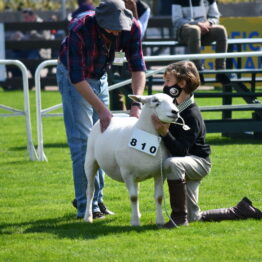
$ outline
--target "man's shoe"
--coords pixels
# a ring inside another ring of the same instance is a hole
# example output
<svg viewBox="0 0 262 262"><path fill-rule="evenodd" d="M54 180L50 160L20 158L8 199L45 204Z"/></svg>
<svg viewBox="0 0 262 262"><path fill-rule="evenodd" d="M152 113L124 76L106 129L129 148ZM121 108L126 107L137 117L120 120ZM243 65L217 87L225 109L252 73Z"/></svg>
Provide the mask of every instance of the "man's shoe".
<svg viewBox="0 0 262 262"><path fill-rule="evenodd" d="M230 84L231 82L231 78L232 80L233 76L231 73L218 73L216 76L216 81L222 83L223 85Z"/></svg>
<svg viewBox="0 0 262 262"><path fill-rule="evenodd" d="M98 203L98 205L102 214L107 215L114 215L114 212L111 211L107 209L105 205L103 204L105 203L100 202L102 203Z"/></svg>
<svg viewBox="0 0 262 262"><path fill-rule="evenodd" d="M72 202L73 207L77 208L77 200L75 198Z"/></svg>
<svg viewBox="0 0 262 262"><path fill-rule="evenodd" d="M96 211L98 212L93 212L93 219L101 219L105 218L105 216L102 212Z"/></svg>

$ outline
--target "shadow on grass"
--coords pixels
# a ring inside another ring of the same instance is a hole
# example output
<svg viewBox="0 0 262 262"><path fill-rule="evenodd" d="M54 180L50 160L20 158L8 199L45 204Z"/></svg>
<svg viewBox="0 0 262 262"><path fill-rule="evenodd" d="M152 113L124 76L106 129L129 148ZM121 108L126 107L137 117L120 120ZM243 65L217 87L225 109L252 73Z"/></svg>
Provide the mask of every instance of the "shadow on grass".
<svg viewBox="0 0 262 262"><path fill-rule="evenodd" d="M261 144L262 140L262 136L258 137L255 137L243 135L243 136L240 135L235 138L227 137L223 136L219 137L207 137L206 141L211 145L228 145L241 144L245 145L246 144L252 144L256 145L257 144Z"/></svg>
<svg viewBox="0 0 262 262"><path fill-rule="evenodd" d="M68 147L67 143L46 143L48 144L44 144L44 148L66 148ZM11 146L10 151L22 151L27 150L27 147L25 146L22 146L18 147L12 147ZM36 146L37 148L37 145Z"/></svg>
<svg viewBox="0 0 262 262"><path fill-rule="evenodd" d="M91 224L79 219L78 221L74 215L67 215L62 217L50 219L46 219L28 222L16 223L8 223L0 225L0 233L8 235L17 234L18 230L21 234L21 228L23 233L23 234L36 233L48 233L56 235L60 238L81 239L96 239L102 236L125 233L132 232L137 232L137 233L151 230L155 230L159 229L157 225L148 225L137 227L133 227L129 225L123 226L113 226L108 222L117 219L111 216L104 219L93 221L95 222Z"/></svg>

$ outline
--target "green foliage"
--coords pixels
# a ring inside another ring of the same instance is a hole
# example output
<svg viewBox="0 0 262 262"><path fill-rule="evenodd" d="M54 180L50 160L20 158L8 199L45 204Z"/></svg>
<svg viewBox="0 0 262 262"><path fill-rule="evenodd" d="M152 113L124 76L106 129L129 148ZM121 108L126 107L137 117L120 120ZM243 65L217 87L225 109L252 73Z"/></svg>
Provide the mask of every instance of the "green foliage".
<svg viewBox="0 0 262 262"><path fill-rule="evenodd" d="M106 177L104 194L105 202L117 215L89 224L75 218L75 211L70 202L73 198L73 184L71 172L71 164L62 117L45 118L43 122L45 152L49 160L48 162L35 162L29 161L26 149L25 117L1 117L0 140L0 247L0 261L47 262L113 261L125 262L144 261L148 262L159 261L227 262L244 261L258 262L262 260L262 245L261 238L262 232L261 221L250 220L246 221L230 221L218 223L193 223L188 227L184 227L169 231L156 228L155 223L155 207L153 197L153 180L148 180L141 183L140 188L141 227L130 227L130 204L127 191L124 185ZM261 209L262 205L261 193L262 189L261 174L262 140L248 139L232 139L223 137L219 134L208 134L207 138L212 148L212 158L213 166L212 171L208 177L204 178L200 188L200 205L203 210L214 208L227 207L234 205L245 195L251 198L256 206ZM0 92L0 103L18 108L23 108L23 96L21 91L15 92ZM61 102L58 92L42 92L43 109ZM35 146L36 143L35 94L32 90L30 94L33 133ZM212 105L221 103L220 99L197 99L198 104ZM167 187L165 183L165 195L166 209L170 213Z"/></svg>
<svg viewBox="0 0 262 262"><path fill-rule="evenodd" d="M22 8L31 8L35 10L48 10L52 11L57 10L61 8L61 1L59 0L52 0L54 1L46 0L4 0L0 2L0 11L7 9L18 10ZM67 0L65 1L67 9L74 9L77 5L77 1L75 0ZM224 3L231 3L250 2L255 2L251 0L220 0L217 2ZM156 5L156 0L146 0L144 1L148 2L151 6ZM98 0L94 0L95 5L98 5L100 1Z"/></svg>
<svg viewBox="0 0 262 262"><path fill-rule="evenodd" d="M51 11L58 10L61 8L61 1L59 0L52 0L54 1L46 0L5 0L0 3L0 11L6 9L19 10L23 8L31 8L34 10L47 10ZM65 0L66 8L71 10L76 8L77 6L77 0ZM94 4L97 5L99 4L99 0L93 0Z"/></svg>

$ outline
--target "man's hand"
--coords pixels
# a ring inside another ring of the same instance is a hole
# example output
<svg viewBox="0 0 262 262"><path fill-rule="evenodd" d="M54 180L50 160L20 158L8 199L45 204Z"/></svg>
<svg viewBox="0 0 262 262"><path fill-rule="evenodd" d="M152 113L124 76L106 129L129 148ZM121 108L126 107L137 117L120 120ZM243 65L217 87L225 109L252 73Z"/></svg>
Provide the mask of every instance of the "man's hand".
<svg viewBox="0 0 262 262"><path fill-rule="evenodd" d="M103 110L102 110L97 114L99 114L100 124L101 132L104 132L106 130L110 123L112 116L111 112L105 107L104 106Z"/></svg>
<svg viewBox="0 0 262 262"><path fill-rule="evenodd" d="M98 113L100 121L101 132L104 132L109 125L112 117L112 115L108 108L104 104L96 95L93 91L91 87L89 86L88 82L84 80L75 84L75 86L79 93L85 98L87 102L89 102L96 111Z"/></svg>
<svg viewBox="0 0 262 262"><path fill-rule="evenodd" d="M124 1L125 3L126 8L130 10L133 14L133 16L137 19L138 19L138 15L136 3L136 0L126 0Z"/></svg>
<svg viewBox="0 0 262 262"><path fill-rule="evenodd" d="M167 123L161 122L159 118L158 118L154 113L151 117L153 124L156 130L160 136L166 136L168 134L170 125L171 124Z"/></svg>
<svg viewBox="0 0 262 262"><path fill-rule="evenodd" d="M135 117L139 118L141 113L141 108L139 106L133 105L135 106L131 106L130 115L131 117Z"/></svg>
<svg viewBox="0 0 262 262"><path fill-rule="evenodd" d="M135 71L137 72L132 72L132 88L133 94L138 95L143 95L146 80L145 73L146 72L140 71ZM138 118L140 117L141 109L140 107L136 105L132 105L130 111L130 116L133 116Z"/></svg>
<svg viewBox="0 0 262 262"><path fill-rule="evenodd" d="M211 26L209 22L207 21L205 22L200 22L197 24L200 28L202 36L203 35L209 32L209 30Z"/></svg>

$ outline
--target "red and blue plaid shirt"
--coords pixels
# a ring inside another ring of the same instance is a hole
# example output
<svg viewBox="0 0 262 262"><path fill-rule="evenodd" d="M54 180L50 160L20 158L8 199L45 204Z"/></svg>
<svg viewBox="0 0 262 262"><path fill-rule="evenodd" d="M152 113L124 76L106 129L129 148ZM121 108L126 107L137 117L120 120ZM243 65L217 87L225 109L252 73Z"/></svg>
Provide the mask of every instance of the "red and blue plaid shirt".
<svg viewBox="0 0 262 262"><path fill-rule="evenodd" d="M60 49L59 60L65 65L69 72L70 79L72 83L79 83L87 78L96 79L100 79L110 67L112 65L116 51L124 51L128 62L129 71L133 72L140 71L146 71L146 68L143 56L141 40L141 32L138 23L134 18L131 31L122 31L117 38L117 39L111 46L109 50L107 49L95 18L95 12L89 12L88 14L80 18L73 19L69 25L69 33L62 43Z"/></svg>

